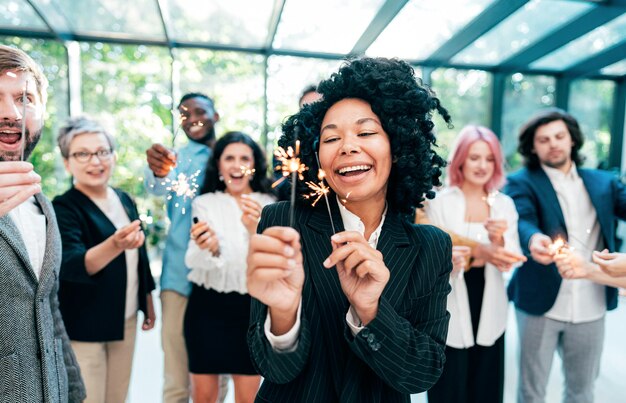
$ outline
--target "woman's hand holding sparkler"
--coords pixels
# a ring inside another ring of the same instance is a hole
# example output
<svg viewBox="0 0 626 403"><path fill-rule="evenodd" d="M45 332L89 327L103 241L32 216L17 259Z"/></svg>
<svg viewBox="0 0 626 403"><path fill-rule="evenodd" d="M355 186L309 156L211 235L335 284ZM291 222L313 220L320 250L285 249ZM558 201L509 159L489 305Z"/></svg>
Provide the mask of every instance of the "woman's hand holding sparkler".
<svg viewBox="0 0 626 403"><path fill-rule="evenodd" d="M592 261L598 265L602 271L610 276L615 277L622 277L626 276L626 254L622 253L611 253L606 249L601 252L595 250L592 255Z"/></svg>
<svg viewBox="0 0 626 403"><path fill-rule="evenodd" d="M585 260L577 251L569 248L562 248L554 257L554 261L558 269L561 276L565 279L577 279L588 278L591 273L599 269L597 266L590 262Z"/></svg>
<svg viewBox="0 0 626 403"><path fill-rule="evenodd" d="M41 192L41 178L38 174L34 172L32 164L28 162L16 161L2 161L0 164L0 216L3 216L35 194Z"/></svg>
<svg viewBox="0 0 626 403"><path fill-rule="evenodd" d="M548 265L554 262L554 258L553 260L554 254L549 247L553 244L551 238L544 234L536 233L531 238L529 244L529 249L531 253L531 257L537 262L544 265Z"/></svg>
<svg viewBox="0 0 626 403"><path fill-rule="evenodd" d="M207 250L213 254L213 256L219 256L220 252L219 245L219 241L217 236L213 229L204 221L199 221L194 217L193 223L190 231L190 235L191 239L195 242L198 247L203 250Z"/></svg>
<svg viewBox="0 0 626 403"><path fill-rule="evenodd" d="M110 237L116 249L121 251L139 248L145 242L145 236L142 230L140 220L134 220L133 222L119 229Z"/></svg>
<svg viewBox="0 0 626 403"><path fill-rule="evenodd" d="M249 245L247 261L247 286L249 294L267 306L269 310L271 319L271 332L276 335L283 335L295 325L297 310L300 302L305 278L299 233L295 229L287 227L271 227L264 230L262 234L256 234L251 237Z"/></svg>
<svg viewBox="0 0 626 403"><path fill-rule="evenodd" d="M149 168L154 174L157 177L162 178L166 176L176 164L176 154L171 150L160 144L156 143L146 150L147 160Z"/></svg>
<svg viewBox="0 0 626 403"><path fill-rule="evenodd" d="M379 299L390 277L390 272L383 260L383 255L377 250L371 247L360 233L353 231L344 231L331 236L331 241L334 249L330 256L322 263L328 269L336 266L342 289L351 305L355 310L361 321L365 325L375 318L378 312Z"/></svg>
<svg viewBox="0 0 626 403"><path fill-rule="evenodd" d="M490 218L485 221L484 226L488 233L488 236L491 243L501 246L504 246L504 234L508 228L507 220L503 219L498 219Z"/></svg>
<svg viewBox="0 0 626 403"><path fill-rule="evenodd" d="M241 218L242 222L250 235L252 235L256 233L257 228L260 218L262 210L262 206L256 201L247 195L243 193L238 201L239 206L243 213Z"/></svg>

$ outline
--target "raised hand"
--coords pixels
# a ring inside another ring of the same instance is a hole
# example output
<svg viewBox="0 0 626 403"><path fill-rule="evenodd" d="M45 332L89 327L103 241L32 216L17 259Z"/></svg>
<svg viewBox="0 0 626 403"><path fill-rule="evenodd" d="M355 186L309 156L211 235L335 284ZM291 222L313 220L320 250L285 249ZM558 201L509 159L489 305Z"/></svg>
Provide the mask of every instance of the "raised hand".
<svg viewBox="0 0 626 403"><path fill-rule="evenodd" d="M496 219L490 218L485 221L484 227L486 228L490 242L504 247L504 234L508 228L507 220L501 219Z"/></svg>
<svg viewBox="0 0 626 403"><path fill-rule="evenodd" d="M606 249L601 252L595 250L592 255L592 261L599 265L600 269L610 276L615 277L621 277L626 276L626 254L622 253L609 253L607 249Z"/></svg>
<svg viewBox="0 0 626 403"><path fill-rule="evenodd" d="M0 164L0 216L3 216L35 194L41 192L41 177L33 171L33 165L28 162L18 161L2 161Z"/></svg>
<svg viewBox="0 0 626 403"><path fill-rule="evenodd" d="M161 178L166 176L176 164L176 154L171 150L160 144L156 143L146 150L147 160L149 168L154 174L157 177Z"/></svg>
<svg viewBox="0 0 626 403"><path fill-rule="evenodd" d="M197 221L194 216L194 223L191 228L190 233L191 238L196 244L200 249L209 251L215 256L219 256L219 241L216 233L206 222L202 221Z"/></svg>
<svg viewBox="0 0 626 403"><path fill-rule="evenodd" d="M377 250L371 247L360 233L353 231L345 231L331 236L331 241L334 249L330 256L322 263L328 269L336 266L342 289L348 300L361 320L363 324L367 324L377 316L379 299L390 277L390 273L383 260L382 254Z"/></svg>
<svg viewBox="0 0 626 403"><path fill-rule="evenodd" d="M541 264L546 265L553 263L553 255L550 250L549 246L552 242L551 238L544 234L537 233L532 236L530 241L529 248L532 258L537 262Z"/></svg>
<svg viewBox="0 0 626 403"><path fill-rule="evenodd" d="M243 213L241 218L242 222L250 235L255 234L257 229L258 224L261 215L262 207L258 202L246 194L242 194L240 199L238 201L239 206Z"/></svg>
<svg viewBox="0 0 626 403"><path fill-rule="evenodd" d="M277 335L286 333L295 323L297 309L300 302L304 280L303 260L301 250L300 237L297 231L289 227L269 227L261 234L255 234L250 239L247 262L247 287L250 295L269 307L272 324L271 332Z"/></svg>
<svg viewBox="0 0 626 403"><path fill-rule="evenodd" d="M594 265L587 261L576 251L569 249L563 249L562 251L554 256L554 261L558 269L561 276L566 279L575 279L586 278L594 269Z"/></svg>
<svg viewBox="0 0 626 403"><path fill-rule="evenodd" d="M143 245L145 240L145 236L142 230L140 220L134 220L133 222L119 229L111 236L114 246L118 249L123 250L136 249Z"/></svg>

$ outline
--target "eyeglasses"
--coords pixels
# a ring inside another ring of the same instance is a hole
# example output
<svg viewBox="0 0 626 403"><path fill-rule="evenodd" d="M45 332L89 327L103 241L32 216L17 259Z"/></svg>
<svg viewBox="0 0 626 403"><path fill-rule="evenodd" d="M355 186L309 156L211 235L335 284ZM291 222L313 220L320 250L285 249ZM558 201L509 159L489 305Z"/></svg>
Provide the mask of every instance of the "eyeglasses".
<svg viewBox="0 0 626 403"><path fill-rule="evenodd" d="M82 163L86 163L90 161L93 156L97 156L100 161L106 161L110 159L113 155L113 151L109 149L103 149L93 152L81 151L70 154L70 157L73 157L77 161Z"/></svg>

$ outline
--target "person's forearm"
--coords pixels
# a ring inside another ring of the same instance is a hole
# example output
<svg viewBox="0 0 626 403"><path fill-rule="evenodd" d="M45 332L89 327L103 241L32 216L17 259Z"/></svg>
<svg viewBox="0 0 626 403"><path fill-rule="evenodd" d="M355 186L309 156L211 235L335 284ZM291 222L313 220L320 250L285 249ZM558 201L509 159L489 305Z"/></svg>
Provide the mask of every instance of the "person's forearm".
<svg viewBox="0 0 626 403"><path fill-rule="evenodd" d="M111 237L88 250L85 255L85 265L88 275L94 275L105 267L114 259L123 252L123 249L116 247Z"/></svg>
<svg viewBox="0 0 626 403"><path fill-rule="evenodd" d="M626 288L626 277L622 277L618 278L612 277L601 270L598 265L592 263L588 263L590 268L586 278L587 279L596 283L609 286Z"/></svg>

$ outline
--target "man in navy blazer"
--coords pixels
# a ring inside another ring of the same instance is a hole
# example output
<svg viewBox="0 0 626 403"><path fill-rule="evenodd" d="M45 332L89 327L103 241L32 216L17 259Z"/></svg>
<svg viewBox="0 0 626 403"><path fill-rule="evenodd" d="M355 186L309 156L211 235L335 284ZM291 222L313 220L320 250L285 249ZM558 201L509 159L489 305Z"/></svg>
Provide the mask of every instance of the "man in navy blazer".
<svg viewBox="0 0 626 403"><path fill-rule="evenodd" d="M558 351L562 359L565 379L564 402L593 402L593 384L599 372L604 334L604 317L607 310L615 309L617 302L617 289L584 279L562 279L552 257L556 252L554 242L560 238L589 260L593 250L615 250L616 218L626 219L626 188L611 173L580 168L582 158L579 153L584 141L583 135L575 118L560 109L548 109L541 112L526 123L520 131L518 150L525 159L525 167L510 177L505 191L514 199L519 215L519 227L520 242L524 252L532 257L514 272L508 289L509 297L515 304L520 341L520 379L518 387L518 402L543 402L554 352Z"/></svg>

